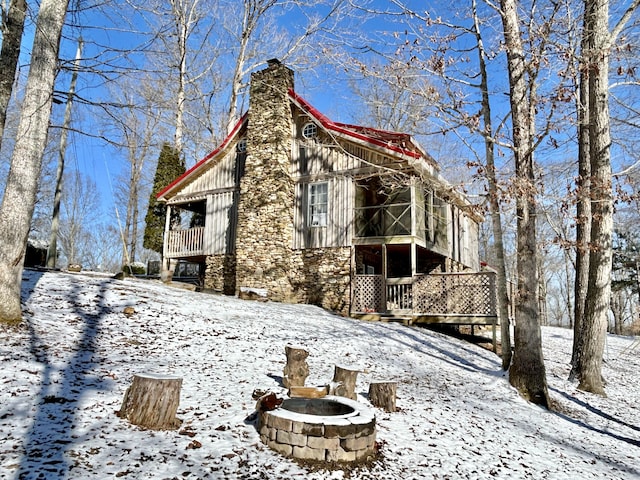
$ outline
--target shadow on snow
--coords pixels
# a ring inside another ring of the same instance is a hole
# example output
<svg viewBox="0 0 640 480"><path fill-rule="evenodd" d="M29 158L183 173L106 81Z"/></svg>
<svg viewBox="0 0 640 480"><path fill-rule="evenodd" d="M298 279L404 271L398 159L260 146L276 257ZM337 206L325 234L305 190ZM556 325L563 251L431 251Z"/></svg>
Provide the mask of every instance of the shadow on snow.
<svg viewBox="0 0 640 480"><path fill-rule="evenodd" d="M42 367L40 390L34 402L35 407L34 420L24 439L23 446L23 455L19 466L17 479L44 478L51 479L73 477L72 470L74 466L69 464L69 447L83 443L82 434L77 428L76 416L82 399L94 391L107 390L107 382L90 373L100 362L95 353L96 341L103 317L109 310L104 301L104 294L112 280L106 279L97 284L98 290L95 294L95 304L93 301L83 304L80 298L88 293L81 282L76 282L73 288L66 296L69 306L68 321L76 326L80 334L78 339L63 365L55 365L49 351L56 345L50 345L42 339L42 334L37 331L31 318L26 317L26 324L29 331L30 352L33 357ZM91 283L85 288L92 288L95 284Z"/></svg>

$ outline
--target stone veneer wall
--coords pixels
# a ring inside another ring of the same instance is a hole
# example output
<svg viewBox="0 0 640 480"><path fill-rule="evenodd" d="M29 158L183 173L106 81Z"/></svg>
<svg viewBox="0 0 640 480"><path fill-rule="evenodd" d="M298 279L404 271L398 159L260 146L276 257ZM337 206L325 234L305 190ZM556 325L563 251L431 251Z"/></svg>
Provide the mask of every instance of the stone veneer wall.
<svg viewBox="0 0 640 480"><path fill-rule="evenodd" d="M293 71L276 61L272 61L266 69L253 73L251 78L249 111L247 135L247 156L244 175L241 180L236 247L236 293L242 287L267 289L269 299L280 301L289 301L296 297L290 280L293 231L294 182L289 173L291 157L292 129L292 118L288 92L293 86Z"/></svg>
<svg viewBox="0 0 640 480"><path fill-rule="evenodd" d="M338 248L325 248L298 250L294 252L294 256L292 261L293 271L300 273L292 280L298 293L297 301L318 305L328 310L338 312L344 315L349 314L351 292L350 291L351 247L340 247Z"/></svg>
<svg viewBox="0 0 640 480"><path fill-rule="evenodd" d="M235 294L236 276L236 262L235 255L231 254L207 255L206 262L206 266L204 280L204 288L214 290L229 295Z"/></svg>

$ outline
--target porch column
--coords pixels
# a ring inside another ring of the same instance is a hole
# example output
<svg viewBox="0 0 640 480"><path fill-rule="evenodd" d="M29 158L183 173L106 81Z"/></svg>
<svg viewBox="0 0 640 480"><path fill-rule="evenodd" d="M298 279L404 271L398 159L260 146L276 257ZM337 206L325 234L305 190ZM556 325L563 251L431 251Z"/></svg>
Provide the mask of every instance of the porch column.
<svg viewBox="0 0 640 480"><path fill-rule="evenodd" d="M412 279L414 278L417 273L417 246L415 242L416 241L412 239L411 246L411 273Z"/></svg>
<svg viewBox="0 0 640 480"><path fill-rule="evenodd" d="M416 183L416 178L412 176L411 180L410 193L410 206L411 226L411 230L410 232L411 236L416 237L417 235L417 206Z"/></svg>
<svg viewBox="0 0 640 480"><path fill-rule="evenodd" d="M168 244L169 239L170 221L172 209L171 205L167 205L165 219L165 224L163 238L162 267L163 269L168 268L168 263L167 263L165 268L165 261L168 262Z"/></svg>
<svg viewBox="0 0 640 480"><path fill-rule="evenodd" d="M163 252L162 256L160 277L162 282L171 282L175 265L175 260L168 258L169 250L169 239L170 223L172 208L169 204L167 206L165 221L165 226L163 238Z"/></svg>
<svg viewBox="0 0 640 480"><path fill-rule="evenodd" d="M383 282L382 291L382 301L383 309L386 313L387 309L387 282L388 274L387 269L388 271L387 264L388 264L387 259L387 246L384 242L382 245L382 284Z"/></svg>

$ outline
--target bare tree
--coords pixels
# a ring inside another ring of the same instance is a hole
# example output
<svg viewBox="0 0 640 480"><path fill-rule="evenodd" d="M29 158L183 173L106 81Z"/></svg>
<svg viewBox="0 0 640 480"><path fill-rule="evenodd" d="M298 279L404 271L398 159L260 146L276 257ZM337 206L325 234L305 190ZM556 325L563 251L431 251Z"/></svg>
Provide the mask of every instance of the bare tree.
<svg viewBox="0 0 640 480"><path fill-rule="evenodd" d="M514 357L509 372L510 383L527 399L534 403L549 407L549 400L543 356L539 320L536 230L536 189L533 157L535 124L532 117L532 98L530 88L528 67L524 50L518 11L518 2L514 0L501 0L500 4L509 78L513 149L516 172L515 184L517 220L517 254L518 284L516 304L515 345Z"/></svg>
<svg viewBox="0 0 640 480"><path fill-rule="evenodd" d="M574 335L572 353L572 368L569 376L572 380L581 373L581 353L583 337L581 333L587 300L589 275L589 245L591 233L591 206L590 193L591 171L589 140L589 84L588 66L586 56L581 56L579 62L579 94L577 100L578 156L578 175L576 189L576 253L574 291ZM584 53L587 49L587 35L583 33L581 49ZM583 23L583 29L588 21L587 13L585 9Z"/></svg>
<svg viewBox="0 0 640 480"><path fill-rule="evenodd" d="M51 226L51 230L46 262L47 268L52 268L56 267L57 253L57 240L59 229L59 214L62 191L62 184L64 173L68 131L70 126L73 101L77 79L77 69L80 59L82 48L82 41L80 38L76 54L75 66L67 96L67 102L65 110L63 128L61 134L58 155L58 160Z"/></svg>
<svg viewBox="0 0 640 480"><path fill-rule="evenodd" d="M121 247L122 243L120 234L117 228L106 223L97 223L88 233L88 239L90 246L84 253L82 257L82 265L89 269L94 271L117 272L122 268L121 257L122 249Z"/></svg>
<svg viewBox="0 0 640 480"><path fill-rule="evenodd" d="M0 323L16 323L21 321L20 289L29 227L35 204L42 157L46 143L50 115L61 33L69 0L41 0L36 26L30 67L15 145L11 159L11 165L0 210L0 244L4 245L0 253Z"/></svg>
<svg viewBox="0 0 640 480"><path fill-rule="evenodd" d="M334 36L337 31L335 25L348 16L347 12L351 9L348 0L296 0L292 2L285 0L242 0L242 2L231 1L226 4L228 8L226 18L242 18L241 22L228 22L227 30L232 39L231 46L234 52L234 64L228 109L227 132L231 129L239 117L240 105L248 74L260 64L264 64L269 57L264 56L270 51L270 56L276 56L283 62L292 63L298 58L304 57L305 61L312 62L305 50L315 51L321 42L319 36L330 32ZM292 34L283 33L275 20L277 16L276 9L282 15L289 13L294 9L305 21L301 29ZM318 61L323 62L327 60L318 52ZM309 15L308 11L325 12L318 15ZM347 31L341 31L345 36Z"/></svg>
<svg viewBox="0 0 640 480"><path fill-rule="evenodd" d="M231 92L229 104L228 120L227 131L230 131L237 120L238 98L243 87L246 76L246 65L249 60L249 54L248 50L249 44L256 32L259 22L271 8L278 4L278 0L244 0L242 3L242 21L239 30L239 34L237 38L238 48L231 85Z"/></svg>
<svg viewBox="0 0 640 480"><path fill-rule="evenodd" d="M576 335L580 336L577 342L576 375L580 380L579 388L592 393L604 394L604 385L601 372L611 295L613 212L613 193L612 189L610 117L609 112L609 60L611 50L616 39L633 13L640 4L640 0L632 1L612 30L609 30L609 0L585 0L584 7L583 41L584 72L587 76L587 90L588 146L583 146L582 151L588 147L588 161L590 165L590 183L589 188L591 209L590 224L589 275L584 315Z"/></svg>
<svg viewBox="0 0 640 480"><path fill-rule="evenodd" d="M431 119L437 108L437 103L442 100L436 89L425 76L419 76L400 59L382 63L376 59L371 61L366 65L361 65L361 71L365 71L365 77L350 81L353 93L358 97L357 105L351 115L358 123L385 130L401 132L410 132L415 136L425 133L433 132L434 128Z"/></svg>
<svg viewBox="0 0 640 480"><path fill-rule="evenodd" d="M62 254L68 264L83 264L87 251L93 248L91 232L100 214L100 201L95 182L85 175L81 174L78 170L72 170L67 173L64 180L65 186L61 204L61 216L59 236Z"/></svg>
<svg viewBox="0 0 640 480"><path fill-rule="evenodd" d="M148 198L153 169L148 167L158 148L156 143L163 135L164 128L161 124L162 117L155 103L155 85L146 78L135 85L126 82L120 92L112 94L118 96L120 103L126 106L108 120L111 135L118 144L126 157L126 170L119 174L116 189L116 198L119 204L125 207L122 248L122 264L126 265L136 261L141 237L140 232L140 210L145 208L140 204Z"/></svg>
<svg viewBox="0 0 640 480"><path fill-rule="evenodd" d="M493 249L496 261L495 267L497 272L497 291L499 314L501 330L501 346L502 368L507 371L510 367L512 356L510 326L510 321L508 309L509 303L504 240L498 183L496 169L494 132L489 91L489 76L487 66L487 56L480 28L476 0L472 0L473 25L472 30L476 40L480 76L481 108L482 121L484 128L484 133L486 172L488 187L488 199L494 245Z"/></svg>

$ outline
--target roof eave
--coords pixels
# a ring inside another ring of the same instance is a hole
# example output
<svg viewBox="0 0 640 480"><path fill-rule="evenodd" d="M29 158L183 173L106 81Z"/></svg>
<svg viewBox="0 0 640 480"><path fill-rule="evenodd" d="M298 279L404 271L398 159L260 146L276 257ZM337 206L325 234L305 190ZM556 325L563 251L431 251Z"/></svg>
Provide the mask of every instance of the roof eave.
<svg viewBox="0 0 640 480"><path fill-rule="evenodd" d="M384 150L388 155L400 157L406 160L411 159L428 159L421 150L417 152L394 145L384 141L349 129L347 124L333 122L327 117L321 113L290 88L289 95L295 105L312 117L326 129L338 135L344 139L354 141L364 146L373 147ZM415 142L411 141L411 144L415 146Z"/></svg>
<svg viewBox="0 0 640 480"><path fill-rule="evenodd" d="M166 202L171 195L181 188L184 184L200 174L200 171L205 165L210 163L226 151L231 142L238 134L247 121L248 115L246 112L236 124L232 130L216 149L215 149L183 174L158 193L156 197L159 202Z"/></svg>

